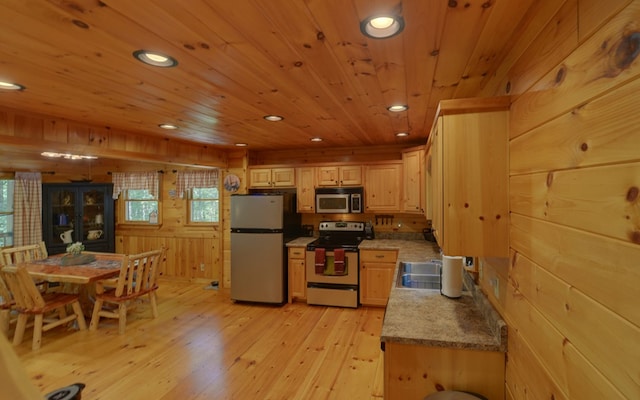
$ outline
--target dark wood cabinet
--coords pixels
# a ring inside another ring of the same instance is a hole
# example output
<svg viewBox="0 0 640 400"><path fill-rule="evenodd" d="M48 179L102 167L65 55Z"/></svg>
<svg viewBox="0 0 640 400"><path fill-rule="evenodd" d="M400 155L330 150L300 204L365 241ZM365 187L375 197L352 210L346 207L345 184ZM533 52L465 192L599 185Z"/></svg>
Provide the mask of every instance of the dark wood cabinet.
<svg viewBox="0 0 640 400"><path fill-rule="evenodd" d="M64 253L68 244L82 241L87 251L115 252L114 203L112 198L113 184L97 184L79 183L59 184L43 184L42 194L43 198L43 237L49 254Z"/></svg>

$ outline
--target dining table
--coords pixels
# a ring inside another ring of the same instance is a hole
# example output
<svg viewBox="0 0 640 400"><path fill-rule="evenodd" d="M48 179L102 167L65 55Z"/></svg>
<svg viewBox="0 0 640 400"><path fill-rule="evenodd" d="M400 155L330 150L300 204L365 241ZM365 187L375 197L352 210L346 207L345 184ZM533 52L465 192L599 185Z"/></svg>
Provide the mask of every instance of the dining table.
<svg viewBox="0 0 640 400"><path fill-rule="evenodd" d="M27 270L34 279L49 282L79 284L88 284L93 283L99 280L109 279L118 276L125 255L116 253L86 252L82 254L90 254L94 256L95 260L84 264L72 265L64 265L63 260L64 254L53 255L41 260L35 260L21 263Z"/></svg>
<svg viewBox="0 0 640 400"><path fill-rule="evenodd" d="M116 278L119 274L125 254L94 252L82 252L87 255L93 255L95 259L87 263L74 265L65 265L63 258L65 254L52 255L44 259L25 262L19 265L24 266L34 280L60 284L62 292L78 294L83 313L90 316L95 302L95 282L97 281Z"/></svg>

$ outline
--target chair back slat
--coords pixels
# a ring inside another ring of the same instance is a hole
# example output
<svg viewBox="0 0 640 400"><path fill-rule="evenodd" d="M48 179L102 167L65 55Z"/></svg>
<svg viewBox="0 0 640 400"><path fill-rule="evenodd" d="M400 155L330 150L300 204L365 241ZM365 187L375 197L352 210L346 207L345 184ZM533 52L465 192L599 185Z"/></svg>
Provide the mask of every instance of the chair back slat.
<svg viewBox="0 0 640 400"><path fill-rule="evenodd" d="M10 291L7 286L1 274L0 275L0 309L7 307L11 304L12 300L12 296Z"/></svg>
<svg viewBox="0 0 640 400"><path fill-rule="evenodd" d="M45 302L41 294L38 290L34 282L25 267L8 266L3 268L0 274L6 283L9 289L12 293L17 306L22 311L36 311L40 310L45 306Z"/></svg>
<svg viewBox="0 0 640 400"><path fill-rule="evenodd" d="M5 266L16 265L24 262L45 259L49 256L44 242L39 242L41 243L3 249L0 252L0 264Z"/></svg>
<svg viewBox="0 0 640 400"><path fill-rule="evenodd" d="M135 296L145 294L154 289L161 260L162 250L154 250L138 254L126 256L121 269L115 293L115 297L130 296Z"/></svg>

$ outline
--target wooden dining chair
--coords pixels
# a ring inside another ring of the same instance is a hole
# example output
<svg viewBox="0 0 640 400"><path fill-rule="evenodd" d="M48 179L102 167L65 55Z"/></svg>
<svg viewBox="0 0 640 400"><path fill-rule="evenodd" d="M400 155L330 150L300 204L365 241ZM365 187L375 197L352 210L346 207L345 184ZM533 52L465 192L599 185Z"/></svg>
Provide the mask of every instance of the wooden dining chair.
<svg viewBox="0 0 640 400"><path fill-rule="evenodd" d="M19 313L13 341L14 346L22 342L29 317L34 315L32 349L38 350L41 344L42 332L76 320L79 330L86 330L86 325L77 294L55 293L42 294L37 288L25 267L21 266L9 266L2 268L0 273L13 295ZM72 305L73 314L67 315L66 305Z"/></svg>
<svg viewBox="0 0 640 400"><path fill-rule="evenodd" d="M46 259L49 256L44 242L42 240L40 243L28 245L6 248L0 250L1 259L0 261L0 265L8 266L30 261Z"/></svg>
<svg viewBox="0 0 640 400"><path fill-rule="evenodd" d="M118 278L115 282L111 280L104 282L100 281L96 282L96 298L89 329L96 330L101 317L119 319L119 334L125 334L128 306L132 301L148 295L153 318L158 316L156 291L158 287L157 280L159 273L160 264L162 260L164 249L125 256ZM114 310L104 306L110 304L117 304L118 309Z"/></svg>
<svg viewBox="0 0 640 400"><path fill-rule="evenodd" d="M13 313L15 309L15 302L6 284L0 275L0 331L5 337L9 337L9 330L11 324L17 321L17 317L13 317Z"/></svg>
<svg viewBox="0 0 640 400"><path fill-rule="evenodd" d="M39 243L28 245L6 248L0 250L0 266L6 266L17 265L21 263L37 260L42 260L48 258L48 254L44 240ZM44 293L50 287L47 281L39 281L35 283Z"/></svg>

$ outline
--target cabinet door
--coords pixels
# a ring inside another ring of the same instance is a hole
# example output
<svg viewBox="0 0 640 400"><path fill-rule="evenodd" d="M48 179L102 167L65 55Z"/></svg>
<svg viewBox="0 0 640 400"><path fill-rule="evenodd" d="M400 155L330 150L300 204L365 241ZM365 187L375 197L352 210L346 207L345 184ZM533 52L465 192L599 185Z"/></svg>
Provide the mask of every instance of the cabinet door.
<svg viewBox="0 0 640 400"><path fill-rule="evenodd" d="M298 168L296 172L297 184L296 186L297 190L297 211L300 213L311 213L315 212L315 168L311 167L305 167L301 168Z"/></svg>
<svg viewBox="0 0 640 400"><path fill-rule="evenodd" d="M389 296L393 280L393 276L395 269L395 262L391 263L383 263L367 262L361 262L360 279L360 301L362 305L379 306L386 306Z"/></svg>
<svg viewBox="0 0 640 400"><path fill-rule="evenodd" d="M254 168L250 170L250 187L257 188L271 187L271 168Z"/></svg>
<svg viewBox="0 0 640 400"><path fill-rule="evenodd" d="M271 170L272 187L295 187L295 168L275 168Z"/></svg>
<svg viewBox="0 0 640 400"><path fill-rule="evenodd" d="M48 248L52 246L56 246L63 250L69 244L80 240L78 235L79 217L79 209L77 203L77 190L73 187L59 186L51 187L47 190L48 186L43 185L43 237Z"/></svg>
<svg viewBox="0 0 640 400"><path fill-rule="evenodd" d="M402 164L381 164L379 165L370 165L366 166L365 179L365 210L368 212L376 212L380 211L391 212L397 212L401 211L402 168Z"/></svg>
<svg viewBox="0 0 640 400"><path fill-rule="evenodd" d="M432 146L432 158L431 162L433 202L433 218L432 223L433 233L439 245L443 247L444 230L443 219L443 182L442 159L442 142L441 138L442 130L442 117L439 117L431 134L433 135Z"/></svg>
<svg viewBox="0 0 640 400"><path fill-rule="evenodd" d="M295 299L300 300L306 300L306 286L305 253L305 247L291 247L289 250L288 266L289 270L289 302L291 302Z"/></svg>
<svg viewBox="0 0 640 400"><path fill-rule="evenodd" d="M362 167L358 165L356 166L342 166L339 171L340 177L340 184L344 186L358 186L362 185Z"/></svg>
<svg viewBox="0 0 640 400"><path fill-rule="evenodd" d="M403 176L404 180L403 189L404 194L403 201L403 211L410 213L424 213L423 188L423 156L423 149L403 153Z"/></svg>
<svg viewBox="0 0 640 400"><path fill-rule="evenodd" d="M322 166L316 168L317 174L317 178L318 186L339 186L339 167L335 166Z"/></svg>

